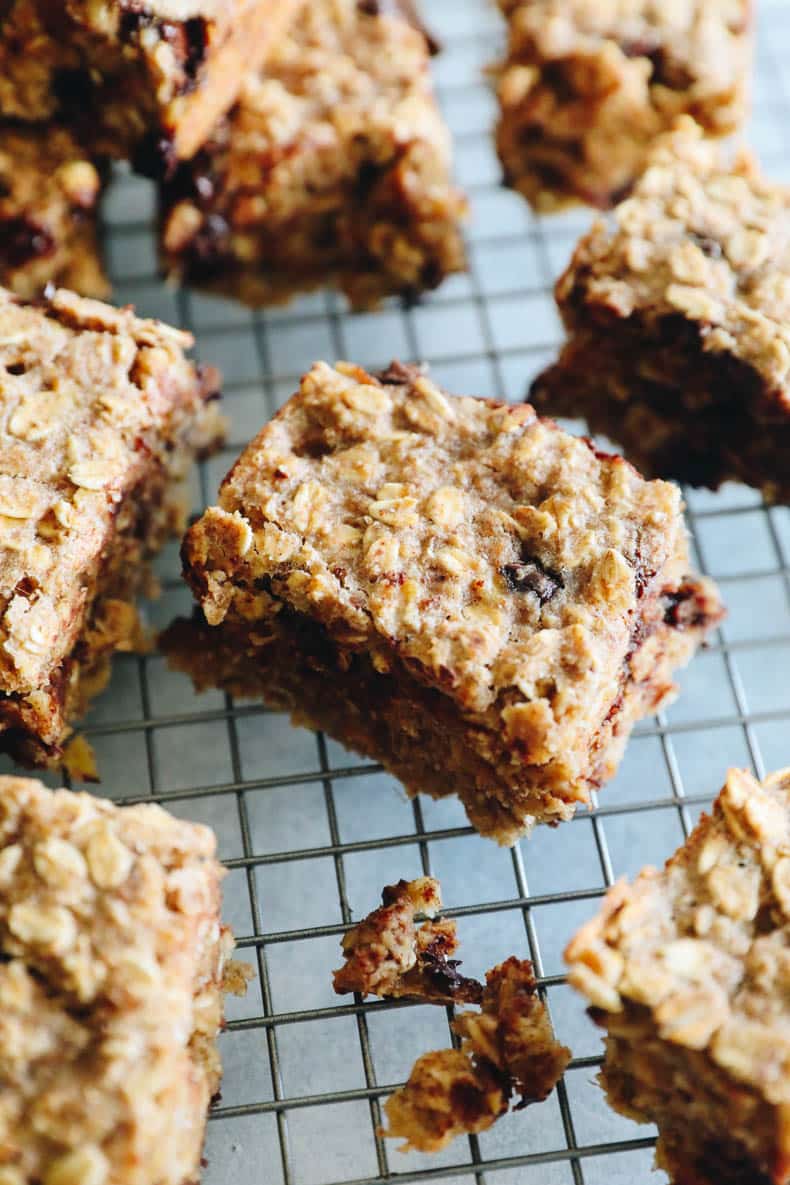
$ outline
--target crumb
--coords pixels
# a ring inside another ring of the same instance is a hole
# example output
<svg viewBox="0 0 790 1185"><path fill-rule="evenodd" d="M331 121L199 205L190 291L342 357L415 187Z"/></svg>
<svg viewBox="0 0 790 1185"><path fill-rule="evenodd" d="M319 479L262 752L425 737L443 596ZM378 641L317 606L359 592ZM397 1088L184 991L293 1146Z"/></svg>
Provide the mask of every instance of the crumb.
<svg viewBox="0 0 790 1185"><path fill-rule="evenodd" d="M571 1052L556 1041L544 1003L539 997L531 962L512 958L487 972L481 1012L460 1012L452 1027L463 1043L460 1050L451 1049L429 1052L417 1060L406 1085L392 1095L383 1108L390 1126L382 1133L389 1138L404 1138L403 1151L437 1152L457 1136L488 1130L507 1110L514 1093L521 1097L514 1110L545 1099L555 1087L570 1060Z"/></svg>
<svg viewBox="0 0 790 1185"><path fill-rule="evenodd" d="M224 970L222 987L224 992L239 997L245 996L249 985L256 977L256 973L252 965L231 958L227 963Z"/></svg>
<svg viewBox="0 0 790 1185"><path fill-rule="evenodd" d="M383 904L344 936L342 946L347 962L334 973L334 989L339 994L354 992L392 998L412 997L434 1002L479 1002L484 991L481 984L458 974L459 962L449 957L457 951L458 942L455 922L436 918L442 907L440 884L428 876L408 882L404 880L384 889L382 896ZM425 918L421 925L414 924L417 914Z"/></svg>
<svg viewBox="0 0 790 1185"><path fill-rule="evenodd" d="M77 735L67 742L64 750L62 761L63 768L70 778L78 781L97 783L101 781L97 765L95 751L83 735Z"/></svg>

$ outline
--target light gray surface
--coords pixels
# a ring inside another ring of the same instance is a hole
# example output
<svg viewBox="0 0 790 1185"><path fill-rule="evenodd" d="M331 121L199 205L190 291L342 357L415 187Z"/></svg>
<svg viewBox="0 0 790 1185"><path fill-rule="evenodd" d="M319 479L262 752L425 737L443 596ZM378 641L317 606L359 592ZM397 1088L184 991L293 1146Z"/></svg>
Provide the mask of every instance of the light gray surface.
<svg viewBox="0 0 790 1185"><path fill-rule="evenodd" d="M594 1081L600 1043L579 1002L562 982L562 947L613 879L670 855L732 764L752 764L758 773L790 762L790 510L764 510L751 490L690 495L690 522L701 565L719 580L732 612L719 637L682 677L683 697L664 715L637 730L617 779L601 795L601 808L506 852L473 835L455 801L409 803L393 780L339 749L250 704L235 707L218 694L195 697L185 679L167 672L160 657L119 659L109 691L96 706L87 729L105 779L100 791L116 798L154 796L176 813L214 825L231 869L226 888L227 914L260 973L245 1002L231 1002L223 1097L209 1125L207 1185L372 1185L388 1174L398 1181L482 1182L493 1185L658 1185L665 1179L651 1173L650 1133L610 1113ZM435 71L457 146L459 179L472 193L471 276L456 278L420 307L405 313L395 303L375 315L345 316L341 300L320 294L278 311L255 316L235 304L169 291L155 280L150 189L142 181L121 178L108 202L109 243L116 299L195 329L200 356L223 367L232 429L229 445L195 482L195 508L211 495L240 448L294 388L296 377L317 357L348 357L365 364L386 364L393 355L430 361L437 379L457 392L517 399L560 340L549 288L589 216L582 212L538 222L519 197L501 190L489 131L495 107L480 75L500 36L498 17L486 0L429 0L425 8L447 44ZM437 1158L402 1154L375 1138L380 1102L420 1053L449 1041L443 1010L376 1004L358 1008L333 996L330 979L342 926L372 908L383 884L425 868L442 876L448 905L458 910L467 972L476 974L512 953L531 956L544 979L556 1027L577 1056L559 1092L543 1106L507 1118L478 1140L460 1140ZM781 70L790 37L785 0L763 0L763 33L758 64L754 140L772 174L788 177L790 72ZM166 594L150 611L160 625L189 605L173 545L161 565Z"/></svg>

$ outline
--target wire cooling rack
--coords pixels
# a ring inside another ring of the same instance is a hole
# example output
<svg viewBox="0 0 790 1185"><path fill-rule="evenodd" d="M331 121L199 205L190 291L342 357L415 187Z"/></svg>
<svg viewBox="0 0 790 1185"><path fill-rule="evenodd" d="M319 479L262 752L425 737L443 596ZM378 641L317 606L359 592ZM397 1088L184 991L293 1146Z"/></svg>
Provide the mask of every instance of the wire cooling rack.
<svg viewBox="0 0 790 1185"><path fill-rule="evenodd" d="M186 679L168 671L161 656L118 658L110 688L94 708L85 730L96 751L103 780L99 791L119 801L157 800L174 813L213 825L227 866L226 915L259 975L244 1001L231 1000L228 1033L221 1039L226 1081L208 1127L206 1185L379 1185L383 1181L494 1185L641 1185L666 1179L651 1173L653 1134L610 1113L595 1083L601 1040L563 980L561 949L615 879L664 860L686 836L732 764L750 766L759 774L790 762L790 511L765 508L752 491L734 487L717 494L689 492L689 519L698 565L719 580L731 612L713 645L681 676L683 695L667 712L637 729L618 776L592 811L506 851L473 834L455 800L409 802L392 778L320 736L292 728L285 718L217 694L195 697ZM393 357L428 361L437 380L453 391L520 400L529 380L553 354L561 336L549 289L589 219L585 212L538 221L519 197L501 189L490 133L495 107L481 75L501 39L500 20L488 0L429 0L425 10L446 44L435 70L441 101L455 137L459 179L472 195L471 270L410 311L394 303L373 315L348 315L340 299L321 293L282 310L255 315L231 303L168 290L156 279L150 188L127 174L119 176L106 204L107 242L117 301L193 329L201 357L223 367L232 432L225 452L203 467L194 489L195 510L210 500L238 451L293 390L298 376L314 359L343 357L382 367ZM450 914L458 919L467 973L477 975L513 952L533 959L559 1034L576 1054L561 1086L545 1104L505 1118L490 1133L457 1142L435 1158L401 1153L378 1135L382 1103L421 1053L450 1043L445 1010L399 1003L340 1000L331 991L342 931L376 904L383 884L429 871L441 878ZM752 138L771 174L790 181L790 74L779 71L790 47L790 19L784 0L763 0ZM152 608L153 625L163 626L190 606L173 545L159 566L165 594Z"/></svg>

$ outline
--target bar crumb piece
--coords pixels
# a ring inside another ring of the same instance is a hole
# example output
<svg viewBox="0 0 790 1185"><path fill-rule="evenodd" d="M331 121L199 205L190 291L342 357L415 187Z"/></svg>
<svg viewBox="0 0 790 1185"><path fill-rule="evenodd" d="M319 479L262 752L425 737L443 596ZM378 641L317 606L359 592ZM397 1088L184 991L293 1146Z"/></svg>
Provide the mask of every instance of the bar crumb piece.
<svg viewBox="0 0 790 1185"><path fill-rule="evenodd" d="M231 958L226 964L223 977L223 992L239 997L245 997L249 984L255 979L256 973L251 965Z"/></svg>
<svg viewBox="0 0 790 1185"><path fill-rule="evenodd" d="M334 989L339 994L354 992L388 998L411 997L427 1001L449 1003L458 1002L479 1003L484 992L481 983L458 974L458 961L451 958L458 946L456 924L448 919L435 920L442 907L440 884L435 879L424 877L408 882L402 880L382 891L383 904L344 936L341 946L347 962L333 974ZM417 914L426 918L419 926L414 923Z"/></svg>
<svg viewBox="0 0 790 1185"><path fill-rule="evenodd" d="M557 1084L571 1058L571 1051L556 1042L546 1007L539 996L531 963L512 958L487 973L480 1012L461 1012L452 1024L455 1032L461 1039L461 1050L451 1049L429 1052L418 1059L406 1084L392 1095L383 1108L389 1124L383 1135L404 1140L401 1151L438 1152L459 1135L484 1132L506 1113L514 1095L520 1096L514 1110L545 1100Z"/></svg>
<svg viewBox="0 0 790 1185"><path fill-rule="evenodd" d="M498 1075L490 1073L487 1067L478 1068L466 1054L456 1048L427 1052L417 1060L405 1085L395 1092L383 1106L388 1125L383 1131L384 1137L403 1140L400 1151L439 1152L458 1136L486 1131L507 1111L507 1097Z"/></svg>
<svg viewBox="0 0 790 1185"><path fill-rule="evenodd" d="M540 210L548 212L578 200L605 209L625 195L644 167L645 157L656 138L684 114L693 117L710 137L729 135L743 122L747 111L752 50L752 0L658 0L498 0L508 23L508 50L496 74L500 114L496 141L507 181Z"/></svg>
<svg viewBox="0 0 790 1185"><path fill-rule="evenodd" d="M577 246L569 266L556 285L556 296L568 337L557 362L535 381L530 398L541 413L585 417L592 431L603 433L623 446L627 456L649 476L672 477L684 483L715 488L730 479L761 489L767 501L790 502L790 250L787 228L790 217L790 189L765 178L753 158L705 141L692 121L684 120L656 146L646 171L629 199L618 206L610 222L597 221Z"/></svg>
<svg viewBox="0 0 790 1185"><path fill-rule="evenodd" d="M691 574L680 491L666 482L647 482L627 463L539 418L531 407L449 395L417 368L395 364L378 377L351 363L318 363L303 377L300 388L244 452L222 484L218 501L188 530L182 549L184 572L202 611L193 624L180 622L160 640L172 663L190 672L197 684L262 698L272 706L383 763L412 794L459 795L475 828L510 845L537 823L567 820L616 770L631 727L674 696L673 671L686 663L724 612L714 585Z"/></svg>
<svg viewBox="0 0 790 1185"><path fill-rule="evenodd" d="M50 790L31 780L0 777L0 1181L5 1185L180 1185L198 1180L207 1112L222 1076L216 1041L223 1019L223 982L234 939L220 921L222 867L216 859L216 838L208 828L173 818L155 804L121 808L86 794Z"/></svg>
<svg viewBox="0 0 790 1185"><path fill-rule="evenodd" d="M609 893L599 914L579 931L566 951L570 982L587 998L593 1019L605 1030L606 1053L600 1080L612 1108L633 1119L658 1126L657 1164L679 1185L786 1185L790 1179L790 991L790 769L775 773L760 784L749 772L732 769L712 810L660 872L647 867L632 885L620 883Z"/></svg>

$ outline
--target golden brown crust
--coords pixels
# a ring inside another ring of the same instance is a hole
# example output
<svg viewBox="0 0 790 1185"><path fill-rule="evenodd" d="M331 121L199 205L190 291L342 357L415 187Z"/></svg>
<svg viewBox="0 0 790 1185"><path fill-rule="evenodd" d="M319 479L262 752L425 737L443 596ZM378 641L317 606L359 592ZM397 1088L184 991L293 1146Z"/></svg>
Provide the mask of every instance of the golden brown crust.
<svg viewBox="0 0 790 1185"><path fill-rule="evenodd" d="M459 962L450 958L457 950L458 942L455 923L449 919L435 920L442 907L440 885L434 878L425 877L409 882L402 880L382 891L382 905L344 935L342 947L347 962L333 976L334 990L339 994L354 992L388 998L411 997L426 1001L445 1003L481 1001L483 989L481 984L458 974ZM425 919L419 926L415 924L415 915L423 915Z"/></svg>
<svg viewBox="0 0 790 1185"><path fill-rule="evenodd" d="M261 75L248 77L238 104L216 131L205 151L184 166L163 190L162 249L166 270L190 281L226 291L253 305L282 301L297 291L336 281L357 307L371 306L389 293L415 293L435 286L448 274L466 266L459 224L467 212L464 198L450 183L450 141L433 96L425 38L391 6L384 11L349 0L314 0L281 40Z"/></svg>
<svg viewBox="0 0 790 1185"><path fill-rule="evenodd" d="M221 488L220 499L187 534L183 550L185 573L211 626L222 625L216 644L232 656L223 680L260 681L262 693L299 712L299 678L305 683L304 713L390 765L414 792L460 793L477 827L510 843L536 820L566 818L613 771L631 724L672 695L671 668L686 659L722 611L713 586L685 580L687 553L678 490L663 483L646 483L631 467L538 419L531 409L447 396L422 374L394 367L382 381L353 366L318 364L303 380L300 390L242 455ZM331 672L339 696L312 695L310 669ZM266 658L280 642L290 644L294 661L275 668Z"/></svg>
<svg viewBox="0 0 790 1185"><path fill-rule="evenodd" d="M693 116L710 136L730 134L745 118L751 50L751 0L682 0L673 4L652 0L498 0L509 22L508 52L498 71L498 95L501 111L496 140L508 180L539 209L550 210L578 199L603 208L614 203L628 190L641 171L652 142L682 114Z"/></svg>
<svg viewBox="0 0 790 1185"><path fill-rule="evenodd" d="M790 1109L790 1013L787 988L790 975L790 771L777 772L761 784L745 771L731 770L713 810L661 872L646 869L633 886L620 885L612 892L599 916L582 929L568 948L569 979L591 1001L597 1020L608 1029L607 1054L602 1080L613 1105L636 1118L658 1123L673 1165L684 1160L687 1172L727 1185L748 1180L743 1166L751 1164L774 1185L790 1180L790 1146L787 1119Z"/></svg>
<svg viewBox="0 0 790 1185"><path fill-rule="evenodd" d="M78 711L87 693L106 676L106 659L115 648L130 648L139 629L130 601L145 577L146 561L177 525L172 496L193 457L218 441L222 424L215 409L216 373L199 373L183 352L192 343L189 335L61 290L34 304L26 304L0 289L0 429L4 442L0 466L0 669L2 745L26 759L40 760L59 752L69 711Z"/></svg>
<svg viewBox="0 0 790 1185"><path fill-rule="evenodd" d="M44 1180L61 1185L152 1185L179 1185L197 1178L207 1107L219 1083L220 1068L214 1044L221 1023L224 964L233 944L219 920L221 867L215 859L215 838L207 828L173 819L158 807L146 805L123 809L86 795L49 791L38 782L4 777L0 781L0 1178L4 1185L31 1185Z"/></svg>
<svg viewBox="0 0 790 1185"><path fill-rule="evenodd" d="M401 1150L438 1151L460 1134L485 1131L506 1111L514 1091L521 1097L516 1109L544 1100L555 1087L571 1058L571 1051L556 1042L545 1005L539 997L531 963L513 957L487 973L480 1012L460 1012L452 1026L462 1041L462 1049L431 1052L418 1059L407 1083L388 1100L384 1108L389 1124L384 1136L406 1140Z"/></svg>

